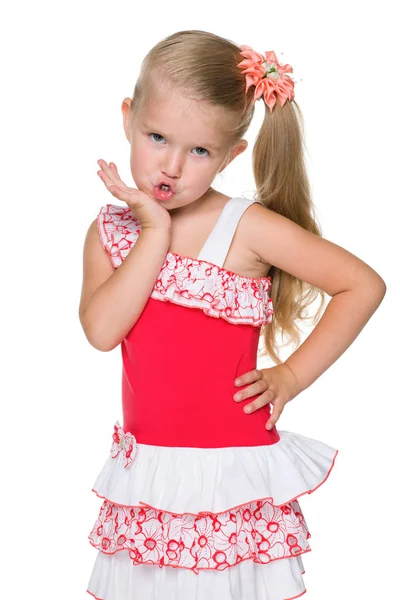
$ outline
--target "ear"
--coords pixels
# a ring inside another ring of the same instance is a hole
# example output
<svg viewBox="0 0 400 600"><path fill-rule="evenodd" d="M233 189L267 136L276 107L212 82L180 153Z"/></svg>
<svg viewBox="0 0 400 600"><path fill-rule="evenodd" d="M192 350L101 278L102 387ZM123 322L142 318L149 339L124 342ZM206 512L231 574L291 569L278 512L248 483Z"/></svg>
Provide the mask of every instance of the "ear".
<svg viewBox="0 0 400 600"><path fill-rule="evenodd" d="M245 139L241 139L230 151L228 155L219 170L219 172L221 172L240 154L245 151L248 145L248 143Z"/></svg>
<svg viewBox="0 0 400 600"><path fill-rule="evenodd" d="M132 100L129 98L125 98L122 103L121 108L123 116L123 124L125 135L129 142L131 142L131 110Z"/></svg>

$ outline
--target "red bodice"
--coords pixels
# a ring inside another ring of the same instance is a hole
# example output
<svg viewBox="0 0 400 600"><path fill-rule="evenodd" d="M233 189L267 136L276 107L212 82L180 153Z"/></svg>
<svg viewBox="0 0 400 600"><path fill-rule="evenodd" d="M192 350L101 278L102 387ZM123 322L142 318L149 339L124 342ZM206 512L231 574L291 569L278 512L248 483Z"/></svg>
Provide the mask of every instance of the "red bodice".
<svg viewBox="0 0 400 600"><path fill-rule="evenodd" d="M236 377L256 368L260 328L249 325L234 325L221 318L212 318L202 311L150 298L140 317L122 344L123 367L122 384L123 410L123 429L134 434L138 443L167 446L211 447L238 446L251 446L275 443L280 439L276 429L269 431L265 429L270 413L269 404L249 415L242 410L246 404L254 400L256 396L237 403L232 397L240 388L233 385Z"/></svg>

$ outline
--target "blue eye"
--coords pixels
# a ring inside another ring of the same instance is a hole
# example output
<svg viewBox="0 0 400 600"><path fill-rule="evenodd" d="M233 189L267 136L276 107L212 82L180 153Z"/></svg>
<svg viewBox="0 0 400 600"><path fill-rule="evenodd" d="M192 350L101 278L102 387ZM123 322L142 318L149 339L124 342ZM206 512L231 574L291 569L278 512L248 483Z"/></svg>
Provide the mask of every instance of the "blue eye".
<svg viewBox="0 0 400 600"><path fill-rule="evenodd" d="M151 139L157 143L164 139L162 135L157 133L150 133L149 135ZM210 153L204 148L200 147L196 147L195 150L201 150L205 152L206 153L194 154L197 156L205 156ZM156 137L159 139L154 139Z"/></svg>
<svg viewBox="0 0 400 600"><path fill-rule="evenodd" d="M164 137L159 134L155 133L151 133L150 136L150 137L153 136L159 136L157 137L162 138ZM160 141L158 140L153 140L156 141Z"/></svg>
<svg viewBox="0 0 400 600"><path fill-rule="evenodd" d="M199 147L194 148L197 150L199 150L197 149L204 150L208 155L208 151L205 148ZM206 154L197 154L197 156L206 156Z"/></svg>

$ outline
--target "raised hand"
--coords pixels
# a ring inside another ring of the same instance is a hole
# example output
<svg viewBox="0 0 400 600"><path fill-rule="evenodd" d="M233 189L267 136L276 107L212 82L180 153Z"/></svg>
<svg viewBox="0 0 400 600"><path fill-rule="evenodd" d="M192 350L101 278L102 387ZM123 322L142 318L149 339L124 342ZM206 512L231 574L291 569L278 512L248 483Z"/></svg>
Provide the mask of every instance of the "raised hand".
<svg viewBox="0 0 400 600"><path fill-rule="evenodd" d="M100 158L97 162L101 169L97 173L113 196L125 202L134 213L141 225L141 229L169 229L171 226L171 219L168 211L153 198L138 189L128 187L120 178L116 165L112 162L108 163Z"/></svg>
<svg viewBox="0 0 400 600"><path fill-rule="evenodd" d="M302 390L292 370L284 363L271 368L261 369L255 369L240 376L234 382L236 386L250 385L235 394L233 398L236 402L244 400L257 394L261 394L253 401L247 404L243 409L245 413L251 413L269 403L273 405L273 411L271 416L266 425L267 430L272 429L278 420L286 404L301 392Z"/></svg>

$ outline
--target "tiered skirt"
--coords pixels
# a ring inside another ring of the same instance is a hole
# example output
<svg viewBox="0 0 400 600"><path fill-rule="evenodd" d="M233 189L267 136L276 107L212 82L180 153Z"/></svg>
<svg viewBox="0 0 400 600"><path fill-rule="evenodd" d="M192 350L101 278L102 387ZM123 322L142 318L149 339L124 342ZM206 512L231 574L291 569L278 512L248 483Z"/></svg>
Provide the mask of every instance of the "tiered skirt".
<svg viewBox="0 0 400 600"><path fill-rule="evenodd" d="M337 451L322 442L287 431L279 431L280 440L272 445L216 448L172 447L137 444L133 435L124 431L116 422L110 454L95 482L93 490L103 500L98 517L89 535L90 542L98 551L87 590L97 600L291 600L305 594L302 555L311 550L309 543L310 534L298 501L301 495L313 492L326 480L334 464Z"/></svg>

